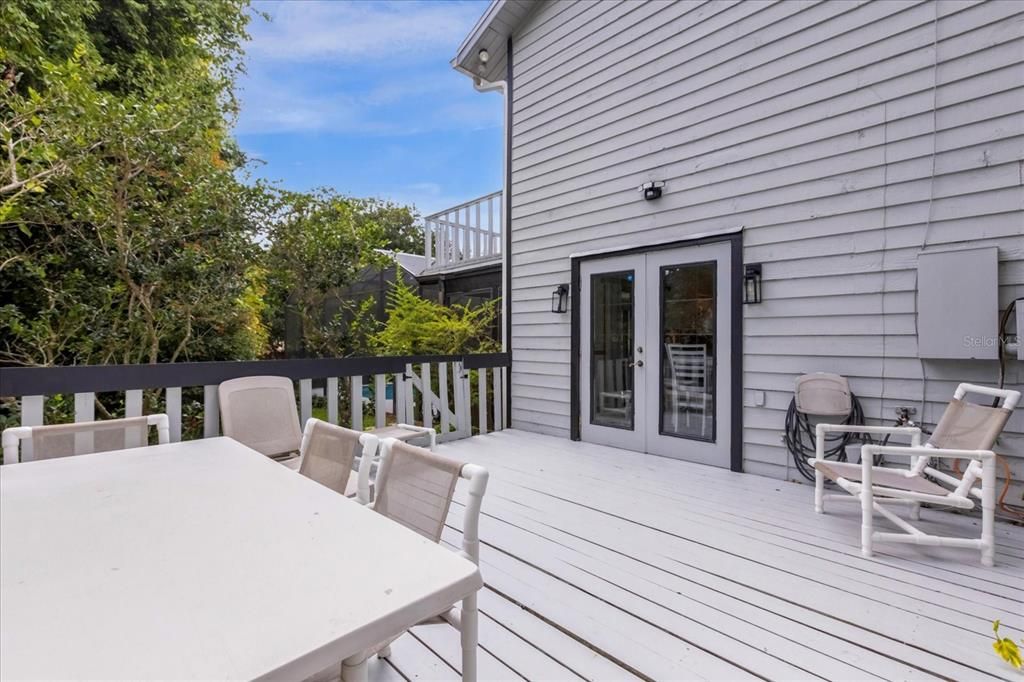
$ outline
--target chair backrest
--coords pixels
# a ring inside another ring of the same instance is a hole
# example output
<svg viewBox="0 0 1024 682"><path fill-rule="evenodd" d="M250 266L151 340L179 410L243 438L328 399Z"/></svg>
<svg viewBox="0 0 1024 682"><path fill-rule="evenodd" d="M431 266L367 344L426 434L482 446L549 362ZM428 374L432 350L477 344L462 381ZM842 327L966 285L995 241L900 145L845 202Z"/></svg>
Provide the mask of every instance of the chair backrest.
<svg viewBox="0 0 1024 682"><path fill-rule="evenodd" d="M145 416L74 423L25 427L14 427L4 430L2 437L5 464L19 462L19 450L23 450L23 461L51 459L77 455L104 452L148 445L148 430L150 426L156 426L158 443L169 443L169 422L166 414L155 414ZM19 446L23 440L31 443L31 457L28 456L28 448L23 449Z"/></svg>
<svg viewBox="0 0 1024 682"><path fill-rule="evenodd" d="M376 437L316 419L309 419L306 423L300 447L301 462L298 472L341 494L345 494L349 483L354 461L358 458L374 456L377 443Z"/></svg>
<svg viewBox="0 0 1024 682"><path fill-rule="evenodd" d="M995 407L967 402L961 397L954 397L947 407L927 443L935 448L970 450L990 450L1009 419L1013 409L1002 406Z"/></svg>
<svg viewBox="0 0 1024 682"><path fill-rule="evenodd" d="M462 555L475 563L479 564L479 523L481 507L489 476L483 467L450 459L421 448L388 437L381 442L381 462L376 481L376 499L372 506L375 510L435 542L439 542L458 479L462 478L468 480L467 499L463 515L462 542Z"/></svg>
<svg viewBox="0 0 1024 682"><path fill-rule="evenodd" d="M435 542L439 541L456 486L461 474L464 463L394 439L386 439L379 470L376 479L375 500L373 506L375 510Z"/></svg>
<svg viewBox="0 0 1024 682"><path fill-rule="evenodd" d="M957 450L991 450L1022 395L1018 391L961 383L956 389L953 400L948 405L927 443L927 447ZM964 472L955 493L965 496L981 473L982 467L978 460L971 460ZM997 407L968 402L964 400L968 392L997 398L1001 401ZM920 458L913 468L914 473L920 473L926 470L928 458Z"/></svg>
<svg viewBox="0 0 1024 682"><path fill-rule="evenodd" d="M218 390L223 434L265 455L274 456L299 451L302 435L295 398L293 381L285 377L269 376L258 376L233 379L220 384Z"/></svg>
<svg viewBox="0 0 1024 682"><path fill-rule="evenodd" d="M673 383L678 386L695 387L701 387L705 385L707 369L707 352L705 344L682 344L666 343L665 346L668 357Z"/></svg>

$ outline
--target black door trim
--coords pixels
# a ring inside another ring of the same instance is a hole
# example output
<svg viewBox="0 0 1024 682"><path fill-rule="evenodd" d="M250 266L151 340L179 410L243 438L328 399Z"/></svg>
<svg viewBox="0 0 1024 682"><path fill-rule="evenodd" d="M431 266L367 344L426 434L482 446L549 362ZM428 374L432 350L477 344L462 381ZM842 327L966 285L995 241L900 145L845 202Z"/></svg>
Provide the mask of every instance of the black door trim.
<svg viewBox="0 0 1024 682"><path fill-rule="evenodd" d="M668 243L571 258L571 352L570 415L570 438L577 441L581 439L581 416L580 371L581 362L580 325L581 318L580 309L580 267L583 262L618 256L646 253L712 243L730 242L732 280L730 286L732 301L731 311L730 404L731 422L730 469L735 472L743 472L742 442L743 434L742 384L743 332L742 286L743 264L742 231L694 239L685 239Z"/></svg>

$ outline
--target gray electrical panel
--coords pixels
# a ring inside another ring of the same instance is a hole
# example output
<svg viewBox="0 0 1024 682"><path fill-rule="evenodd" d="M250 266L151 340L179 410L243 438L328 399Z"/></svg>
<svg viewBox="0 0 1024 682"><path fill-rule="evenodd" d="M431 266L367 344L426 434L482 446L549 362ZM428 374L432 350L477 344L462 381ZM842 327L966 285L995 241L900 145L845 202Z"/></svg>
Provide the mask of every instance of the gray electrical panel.
<svg viewBox="0 0 1024 682"><path fill-rule="evenodd" d="M998 359L998 249L994 246L921 252L918 257L918 339L919 357L926 359Z"/></svg>

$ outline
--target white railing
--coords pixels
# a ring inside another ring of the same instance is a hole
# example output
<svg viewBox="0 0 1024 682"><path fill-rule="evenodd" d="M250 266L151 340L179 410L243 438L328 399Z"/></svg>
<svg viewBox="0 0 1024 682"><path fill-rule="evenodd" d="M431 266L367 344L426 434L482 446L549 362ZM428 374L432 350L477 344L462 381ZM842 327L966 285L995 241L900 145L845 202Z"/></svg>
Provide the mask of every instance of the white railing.
<svg viewBox="0 0 1024 682"><path fill-rule="evenodd" d="M424 217L424 251L428 269L442 269L496 257L501 254L501 243L503 212L502 192L498 191L431 215Z"/></svg>
<svg viewBox="0 0 1024 682"><path fill-rule="evenodd" d="M412 356L160 364L22 368L0 368L0 399L13 408L21 426L37 426L57 420L81 422L110 417L132 417L154 412L168 414L171 441L220 435L220 417L217 386L221 381L242 376L271 375L287 376L295 381L297 405L302 423L313 415L360 430L376 428L395 423L411 423L435 429L441 442L503 429L505 420L504 399L508 355L502 353L441 356ZM73 414L54 414L52 399L60 397L64 406L73 407ZM97 393L107 394L105 406L97 401ZM31 459L31 449L26 449L22 459ZM109 415L97 415L97 406Z"/></svg>

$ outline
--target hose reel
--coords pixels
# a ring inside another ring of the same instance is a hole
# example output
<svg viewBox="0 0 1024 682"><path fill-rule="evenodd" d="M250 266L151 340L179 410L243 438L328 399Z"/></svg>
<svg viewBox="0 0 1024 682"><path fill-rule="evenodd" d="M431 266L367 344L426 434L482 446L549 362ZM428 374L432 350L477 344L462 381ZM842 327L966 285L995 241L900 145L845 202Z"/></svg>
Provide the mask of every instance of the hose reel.
<svg viewBox="0 0 1024 682"><path fill-rule="evenodd" d="M850 389L848 380L840 375L820 372L799 376L796 381L794 395L786 414L785 431L785 443L792 456L796 468L806 480L814 481L814 470L806 460L815 456L815 424L819 421L845 425L850 424L859 425L864 423L864 415L860 402ZM846 461L846 449L849 444L863 441L862 434L842 432L826 435L824 456L835 461ZM812 416L818 419L812 422Z"/></svg>

